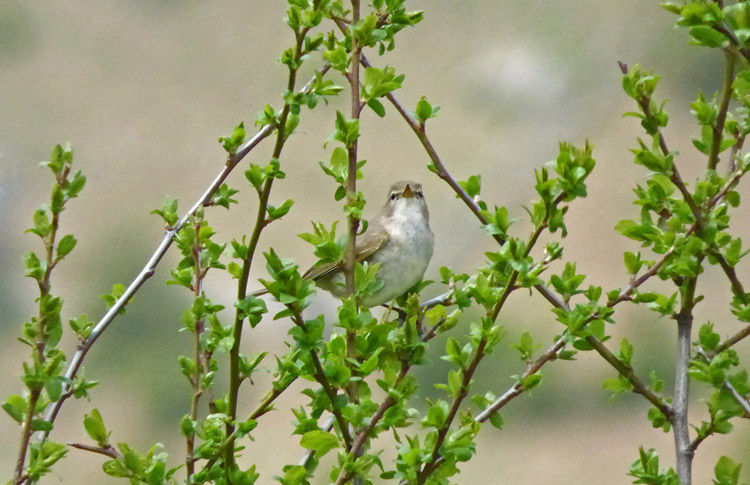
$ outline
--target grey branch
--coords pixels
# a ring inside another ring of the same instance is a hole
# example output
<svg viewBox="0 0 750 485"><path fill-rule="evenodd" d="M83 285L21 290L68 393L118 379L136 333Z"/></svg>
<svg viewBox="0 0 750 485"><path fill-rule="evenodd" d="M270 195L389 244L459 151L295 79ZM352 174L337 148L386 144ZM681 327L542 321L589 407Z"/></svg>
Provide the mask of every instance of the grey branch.
<svg viewBox="0 0 750 485"><path fill-rule="evenodd" d="M740 405L744 410L745 413L743 417L750 418L750 403L745 397L741 395L733 385L727 380L724 381L724 387L729 390L732 394L734 398Z"/></svg>

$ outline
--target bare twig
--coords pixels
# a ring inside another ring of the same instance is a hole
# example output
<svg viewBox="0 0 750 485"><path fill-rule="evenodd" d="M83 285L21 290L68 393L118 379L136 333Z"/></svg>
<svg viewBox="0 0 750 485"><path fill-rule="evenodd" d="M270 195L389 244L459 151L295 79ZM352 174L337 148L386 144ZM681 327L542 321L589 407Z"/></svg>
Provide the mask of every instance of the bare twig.
<svg viewBox="0 0 750 485"><path fill-rule="evenodd" d="M745 397L741 395L733 385L726 379L723 386L730 391L733 395L734 399L740 404L744 411L744 418L750 419L750 403Z"/></svg>
<svg viewBox="0 0 750 485"><path fill-rule="evenodd" d="M107 456L114 459L121 458L121 456L111 445L105 448L77 443L69 443L68 446L85 451L87 451Z"/></svg>
<svg viewBox="0 0 750 485"><path fill-rule="evenodd" d="M714 350L715 353L719 353L733 346L742 340L750 335L750 324L732 336L728 338L722 343Z"/></svg>

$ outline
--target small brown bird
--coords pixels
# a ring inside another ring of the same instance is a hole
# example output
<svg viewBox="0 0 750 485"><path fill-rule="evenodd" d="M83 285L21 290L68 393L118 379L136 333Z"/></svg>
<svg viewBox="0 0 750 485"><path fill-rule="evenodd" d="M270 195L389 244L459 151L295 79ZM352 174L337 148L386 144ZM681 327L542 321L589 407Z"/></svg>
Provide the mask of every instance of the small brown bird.
<svg viewBox="0 0 750 485"><path fill-rule="evenodd" d="M380 263L377 278L383 282L383 286L376 292L361 299L359 304L365 307L372 307L383 304L401 295L421 280L432 257L434 246L434 236L429 225L429 214L420 183L405 180L394 183L390 188L386 202L378 216L371 220L367 230L356 239L355 256L357 262ZM346 296L345 276L343 272L343 262L331 263L313 266L304 273L303 277L315 281L316 285L338 297ZM268 292L263 290L253 294L256 296Z"/></svg>

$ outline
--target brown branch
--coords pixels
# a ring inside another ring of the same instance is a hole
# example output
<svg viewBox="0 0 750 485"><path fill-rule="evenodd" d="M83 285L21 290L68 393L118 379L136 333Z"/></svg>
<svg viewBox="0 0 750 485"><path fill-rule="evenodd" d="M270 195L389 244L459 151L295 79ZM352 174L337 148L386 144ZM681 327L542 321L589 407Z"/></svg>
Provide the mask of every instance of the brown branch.
<svg viewBox="0 0 750 485"><path fill-rule="evenodd" d="M728 338L713 351L718 354L731 347L750 335L750 325L748 325L734 335Z"/></svg>
<svg viewBox="0 0 750 485"><path fill-rule="evenodd" d="M708 169L716 170L719 160L719 154L721 143L723 139L723 132L729 104L733 90L732 85L734 79L735 57L730 51L725 51L725 68L720 106L716 122L712 128L713 136L708 158Z"/></svg>
<svg viewBox="0 0 750 485"><path fill-rule="evenodd" d="M351 297L355 292L356 238L360 221L351 212L347 218L348 228L348 236L345 257L344 271L347 294ZM361 48L355 35L351 34L351 57L350 72L348 77L351 88L351 116L353 120L359 120L362 109L360 95L360 64ZM355 138L347 147L348 157L348 172L346 190L348 204L352 204L357 196L356 178L358 161L358 139ZM354 371L352 361L357 360L357 350L356 343L357 331L353 329L346 329L348 366ZM356 25L360 19L360 0L351 0L352 10L352 25ZM358 402L357 383L353 383L345 389L349 398L352 402Z"/></svg>
<svg viewBox="0 0 750 485"><path fill-rule="evenodd" d="M362 451L371 433L390 408L399 402L388 394L384 401L380 404L375 412L366 426L357 432L348 453L353 456L358 456ZM402 362L402 366L393 387L397 387L410 370L411 366L408 362ZM342 472L337 479L335 485L341 485L351 480L353 473L350 471L345 471L342 467Z"/></svg>
<svg viewBox="0 0 750 485"><path fill-rule="evenodd" d="M516 383L490 405L474 418L478 422L483 422L490 418L490 416L502 408L512 400L522 394L525 390L523 384L526 378L536 373L548 362L557 358L558 354L565 346L566 335L563 335L536 360L528 364L525 370Z"/></svg>
<svg viewBox="0 0 750 485"><path fill-rule="evenodd" d="M39 290L38 319L39 325L38 332L34 339L35 343L32 359L36 358L37 362L33 365L43 365L46 359L47 342L49 337L46 326L47 322L47 312L43 307L45 297L50 294L51 285L50 280L52 271L58 260L55 256L55 245L61 213L68 199L63 199L62 206L58 212L52 215L49 233L42 237L46 253L46 267L43 277L37 281ZM28 406L26 412L26 418L23 423L19 449L12 484L20 484L29 477L23 472L30 440L33 434L32 425L37 412L36 408L42 393L42 388L39 384L27 385L30 391ZM66 183L70 168L69 164L60 172L56 173L56 186L61 186ZM37 356L33 356L35 350Z"/></svg>
<svg viewBox="0 0 750 485"><path fill-rule="evenodd" d="M268 177L265 182L259 194L259 203L254 227L248 247L248 252L243 261L242 272L238 282L237 301L244 300L247 296L247 288L250 271L261 233L268 223L266 216L267 208L274 177ZM243 311L236 309L233 331L234 342L230 351L229 388L227 402L230 421L227 425L227 434L231 435L234 429L232 422L236 419L238 394L242 380L239 374L240 348L244 317ZM294 54L294 63L290 64L287 86L287 92L294 92L300 62L303 55L303 44L309 28L305 28L300 31L296 32L296 42ZM291 109L289 102L285 102L276 125L277 135L272 158L279 159L287 138L285 131L286 125ZM230 441L226 451L225 460L230 466L234 464L234 450L233 441Z"/></svg>
<svg viewBox="0 0 750 485"><path fill-rule="evenodd" d="M740 168L734 170L734 174L730 180L722 189L722 190L707 203L706 210L709 211L726 196L726 194L736 186L741 178L746 172ZM732 156L733 161L736 156Z"/></svg>
<svg viewBox="0 0 750 485"><path fill-rule="evenodd" d="M351 436L349 432L348 426L341 413L336 407L335 401L337 394L336 390L333 388L325 375L324 370L317 354L312 348L310 354L312 360L315 368L315 377L318 382L323 388L331 404L331 411L335 418L347 448L351 448L352 440Z"/></svg>
<svg viewBox="0 0 750 485"><path fill-rule="evenodd" d="M24 468L26 453L28 449L30 439L33 433L31 429L31 425L35 415L35 409L41 393L41 389L31 389L26 417L23 424L19 451L14 476L12 483L17 484L23 483L25 479Z"/></svg>
<svg viewBox="0 0 750 485"><path fill-rule="evenodd" d="M600 341L592 336L587 336L586 340L608 363L618 371L618 373L627 379L633 387L633 392L642 395L665 415L670 420L674 414L674 409L660 395L652 390L636 375L632 366L625 364L619 359Z"/></svg>
<svg viewBox="0 0 750 485"><path fill-rule="evenodd" d="M717 250L709 247L708 252L712 257L716 259L730 282L733 293L744 303L749 303L748 297L741 282L740 281L733 266L731 266L723 255Z"/></svg>
<svg viewBox="0 0 750 485"><path fill-rule="evenodd" d="M110 457L110 458L117 459L123 457L110 445L105 448L94 446L77 443L70 443L67 445L74 448L99 454Z"/></svg>
<svg viewBox="0 0 750 485"><path fill-rule="evenodd" d="M746 135L737 133L735 134L737 142L730 148L730 172L735 172L737 167L736 166L737 157L742 148L743 147Z"/></svg>
<svg viewBox="0 0 750 485"><path fill-rule="evenodd" d="M732 45L736 48L739 53L749 61L750 61L750 52L748 49L741 46L738 39L734 33L724 24L722 24L713 26L714 30L715 30L725 35L729 40Z"/></svg>
<svg viewBox="0 0 750 485"><path fill-rule="evenodd" d="M330 383L325 373L322 365L315 349L310 349L310 355L315 369L314 376L316 380L323 388L331 404L331 412L335 417L345 443L346 447L351 449L352 439L349 430L348 425L344 419L339 409L336 408L335 404L337 392ZM304 320L299 310L295 306L287 305L287 307L293 314L292 319L293 323L304 330L305 328Z"/></svg>
<svg viewBox="0 0 750 485"><path fill-rule="evenodd" d="M204 321L201 317L195 323L194 330L194 343L195 375L189 378L193 388L191 399L189 416L192 421L197 421L199 403L203 393L202 385L203 377L210 371L210 353L201 350L201 337L204 331ZM203 281L209 268L201 268L200 252L203 248L199 237L192 251L194 276L193 291L196 299L202 295L203 289ZM187 481L189 484L195 472L195 463L196 459L194 455L195 445L195 432L186 435L186 462ZM200 221L195 226L196 234L200 232Z"/></svg>

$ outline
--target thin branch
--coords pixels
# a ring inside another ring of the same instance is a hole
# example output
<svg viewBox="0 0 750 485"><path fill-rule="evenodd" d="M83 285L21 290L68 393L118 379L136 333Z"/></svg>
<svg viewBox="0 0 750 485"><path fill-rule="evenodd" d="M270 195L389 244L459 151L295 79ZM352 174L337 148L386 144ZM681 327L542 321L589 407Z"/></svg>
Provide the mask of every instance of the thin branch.
<svg viewBox="0 0 750 485"><path fill-rule="evenodd" d="M371 433L390 408L399 402L389 394L379 406L371 417L367 425L358 431L348 451L349 455L357 457L362 451ZM410 370L411 366L408 362L402 362L402 366L393 387L397 387ZM341 485L351 480L353 473L350 471L345 471L342 467L342 472L337 479L335 485Z"/></svg>
<svg viewBox="0 0 750 485"><path fill-rule="evenodd" d="M331 384L326 375L323 367L316 351L313 347L309 353L315 369L314 376L317 382L321 385L329 400L331 405L331 411L335 418L347 448L351 448L352 440L348 425L342 415L341 410L336 408L336 401L337 391ZM305 328L304 320L300 311L295 307L291 305L286 306L293 314L291 318L294 324L304 330Z"/></svg>
<svg viewBox="0 0 750 485"><path fill-rule="evenodd" d="M716 170L719 160L719 154L721 143L723 139L723 132L729 104L733 90L732 85L734 78L734 73L736 58L730 51L725 51L725 68L720 105L716 122L712 128L713 136L708 158L708 169Z"/></svg>
<svg viewBox="0 0 750 485"><path fill-rule="evenodd" d="M744 303L749 303L748 295L745 292L744 288L737 275L734 267L730 265L724 256L717 250L713 248L709 248L708 252L712 257L716 259L730 282L734 294Z"/></svg>
<svg viewBox="0 0 750 485"><path fill-rule="evenodd" d="M28 407L22 429L19 451L12 483L17 484L23 483L24 479L24 467L26 455L29 446L29 442L33 432L31 427L35 414L35 410L41 393L41 389L32 389L30 393Z"/></svg>
<svg viewBox="0 0 750 485"><path fill-rule="evenodd" d="M732 45L736 48L739 53L749 61L750 61L750 52L748 49L741 46L737 37L725 24L721 24L717 26L712 26L715 30L725 35L729 40Z"/></svg>
<svg viewBox="0 0 750 485"><path fill-rule="evenodd" d="M736 388L726 379L723 386L730 391L733 395L734 399L738 402L743 409L744 413L743 417L750 419L750 402L738 392Z"/></svg>
<svg viewBox="0 0 750 485"><path fill-rule="evenodd" d="M352 440L347 423L339 409L336 408L336 400L337 392L331 385L326 376L324 370L317 354L312 348L310 351L310 355L315 368L315 377L318 382L323 388L331 404L331 411L335 418L347 448L351 447Z"/></svg>
<svg viewBox="0 0 750 485"><path fill-rule="evenodd" d="M47 346L49 336L47 326L47 311L43 308L45 297L49 296L51 287L50 279L53 270L58 260L55 256L55 243L59 227L60 215L67 200L64 199L60 211L52 211L52 218L49 232L42 237L45 246L46 258L46 268L43 276L38 281L39 294L38 303L38 330L34 340L35 347L31 355L35 366L45 365ZM30 394L25 419L22 426L20 445L12 484L20 484L29 477L23 472L30 440L33 434L32 425L37 412L37 407L42 391L42 386L38 383L33 385L27 384ZM60 172L56 172L56 183L58 187L66 183L70 168L69 164Z"/></svg>
<svg viewBox="0 0 750 485"><path fill-rule="evenodd" d="M361 48L356 35L352 32L351 37L351 48L350 52L351 58L350 71L348 76L351 94L351 120L359 120L362 108L360 94L360 64ZM355 293L356 239L360 221L354 214L350 213L347 219L348 229L347 245L344 260L344 269L346 292L349 297ZM353 204L357 196L357 189L356 180L358 160L358 139L356 138L347 146L348 158L348 173L346 186L347 204ZM353 363L357 358L357 329L347 329L346 334L348 365L354 375L355 370ZM351 0L352 10L352 18L351 25L356 25L360 19L360 0ZM359 402L357 383L352 383L346 387L348 398L355 403Z"/></svg>
<svg viewBox="0 0 750 485"><path fill-rule="evenodd" d="M194 334L194 347L195 373L189 380L193 388L191 399L189 416L193 422L197 421L199 404L203 393L203 378L209 371L210 353L201 350L201 340L204 330L204 319L198 318L195 323L193 330ZM203 281L209 268L204 270L201 265L200 253L203 248L199 237L192 251L194 279L193 288L194 296L197 300L203 294ZM190 483L195 471L195 464L196 458L194 454L196 433L189 433L186 437L186 462L187 483ZM195 226L196 234L200 233L200 221Z"/></svg>
<svg viewBox="0 0 750 485"><path fill-rule="evenodd" d="M735 172L737 167L737 158L743 147L746 135L737 133L735 135L736 139L736 143L730 148L730 160L729 169L730 173Z"/></svg>
<svg viewBox="0 0 750 485"><path fill-rule="evenodd" d="M737 168L733 171L733 175L729 182L724 186L720 192L709 201L706 207L706 210L709 211L718 203L723 200L726 195L730 190L734 189L739 182L741 178L746 172L741 168ZM736 157L736 152L732 157L733 162ZM735 147L740 144L739 140ZM744 136L740 140L744 141Z"/></svg>
<svg viewBox="0 0 750 485"><path fill-rule="evenodd" d="M425 464L417 474L417 483L421 485L439 467L440 449L444 442L463 401L467 395L475 372L479 364L484 357L488 339L484 335L478 343L471 361L466 369L462 369L463 373L461 385L457 396L455 396L443 425L438 431L433 450L431 460ZM548 204L544 220L535 227L527 242L524 257L528 256L538 240L541 234L548 226L551 210L564 200L564 193ZM497 319L504 305L512 292L516 287L516 282L519 275L519 271L513 270L500 296L488 315L489 319L494 323Z"/></svg>
<svg viewBox="0 0 750 485"><path fill-rule="evenodd" d="M490 418L490 416L502 408L513 399L521 394L525 391L523 384L526 378L536 373L548 362L557 358L559 352L565 347L566 341L566 335L563 335L536 360L528 364L526 369L515 384L502 395L475 417L476 422L483 422Z"/></svg>
<svg viewBox="0 0 750 485"><path fill-rule="evenodd" d="M748 325L734 335L728 338L722 343L714 350L715 353L719 353L733 346L742 340L750 335L750 325Z"/></svg>
<svg viewBox="0 0 750 485"><path fill-rule="evenodd" d="M694 215L698 228L702 227L703 221L703 216L701 210L697 205L691 194L687 188L676 166L673 165L670 177L671 181L678 189ZM652 118L651 109L651 98L644 95L636 100L646 118ZM656 126L655 131L658 138L660 148L664 156L668 156L670 152L667 145L662 131ZM628 74L628 68L625 63L618 63L623 74Z"/></svg>
<svg viewBox="0 0 750 485"><path fill-rule="evenodd" d="M259 203L255 223L248 247L248 252L243 261L242 270L238 283L237 301L243 301L247 296L247 289L249 274L254 258L261 233L268 224L266 213L274 177L268 177L259 193ZM244 318L243 311L237 308L233 328L234 343L229 353L229 388L227 400L228 412L230 421L227 425L227 434L231 434L234 430L233 422L237 416L237 405L239 390L242 380L239 370L240 354L240 348ZM293 92L295 88L300 61L303 55L303 44L309 27L295 32L296 42L294 53L294 63L290 64L287 86L287 92ZM291 107L287 100L276 123L277 134L272 159L279 159L285 143L288 138L285 129ZM230 466L234 464L234 443L230 440L225 455L225 460Z"/></svg>
<svg viewBox="0 0 750 485"><path fill-rule="evenodd" d="M88 445L77 443L69 443L68 446L85 451L87 451L103 455L115 459L121 458L121 456L111 445L106 448Z"/></svg>
<svg viewBox="0 0 750 485"><path fill-rule="evenodd" d="M632 366L625 364L619 359L600 341L592 336L587 336L586 340L608 363L618 371L618 373L627 379L633 387L633 392L642 395L665 415L669 420L674 414L674 410L665 399L651 389L636 375Z"/></svg>

